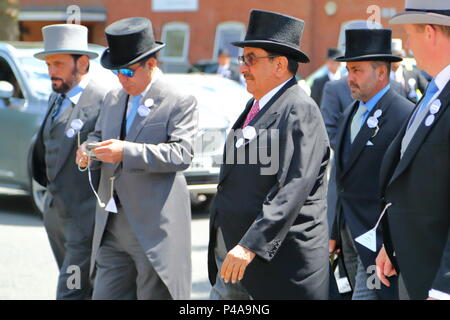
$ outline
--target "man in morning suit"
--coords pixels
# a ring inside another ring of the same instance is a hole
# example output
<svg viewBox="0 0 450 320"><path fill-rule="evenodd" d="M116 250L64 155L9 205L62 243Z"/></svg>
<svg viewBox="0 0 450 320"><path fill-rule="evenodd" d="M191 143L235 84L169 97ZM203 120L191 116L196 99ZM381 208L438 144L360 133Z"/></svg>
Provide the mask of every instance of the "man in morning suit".
<svg viewBox="0 0 450 320"><path fill-rule="evenodd" d="M193 141L197 131L197 103L194 97L180 92L165 80L157 65L157 53L165 44L154 40L152 25L149 19L136 17L119 20L108 26L105 31L109 46L101 56L101 63L105 68L114 70L123 88L108 93L94 132L89 135L88 142L100 142L100 146L94 149L95 156L101 161L101 178L98 193L104 205L97 206L93 248L93 259L96 271L93 299L189 299L191 287L191 222L190 199L185 178L182 171L189 167L193 156ZM88 164L86 156L80 147L77 160L84 166Z"/></svg>
<svg viewBox="0 0 450 320"><path fill-rule="evenodd" d="M370 287L369 276L374 275L376 254L381 246L381 232L378 233L379 242L371 249L353 240L375 227L379 216L379 200L380 196L379 175L382 159L388 146L397 133L399 128L406 120L413 108L413 104L391 89L389 74L391 69L390 62L402 60L391 53L391 29L355 29L346 31L346 51L344 56L337 57L336 61L347 62L348 82L354 102L343 114L342 123L337 133L336 160L336 184L338 192L338 210L335 220L335 227L330 240L330 251L337 250L336 241L340 239L344 223L349 230L358 254L356 276L352 299L357 300L398 299L398 290L394 284L389 287L382 285L377 286L375 280ZM342 247L341 254L345 256L348 252Z"/></svg>
<svg viewBox="0 0 450 320"><path fill-rule="evenodd" d="M289 16L252 9L245 41L232 43L243 48L243 56L239 58L241 64L240 71L247 81L247 89L253 96L233 127L225 145L224 162L221 168L217 194L211 208L210 237L208 255L209 277L212 286L211 299L327 299L329 284L328 235L324 176L329 157L329 144L324 124L318 106L297 84L295 77L299 62L308 63L309 59L299 48L304 25L303 21ZM269 161L250 159L254 153L270 155Z"/></svg>
<svg viewBox="0 0 450 320"><path fill-rule="evenodd" d="M33 149L32 168L33 178L42 185L47 187L48 195L44 205L44 223L53 253L59 268L59 274L56 299L88 299L92 293L92 287L89 277L90 261L94 224L95 198L92 192L87 175L79 171L74 161L78 143L78 134L81 141L86 140L87 134L93 130L107 89L100 82L89 75L89 60L98 57L96 53L88 50L88 30L85 26L70 24L49 25L42 29L44 41L45 51L37 53L35 57L46 62L52 83L53 92L49 99L48 109L40 129ZM80 270L80 285L70 285L71 270ZM92 184L98 186L99 174L92 174ZM77 130L72 129L74 120L82 127Z"/></svg>
<svg viewBox="0 0 450 320"><path fill-rule="evenodd" d="M450 105L450 6L447 0L432 0L428 1L408 0L406 4L406 12L401 13L391 19L391 24L403 24L418 66L433 77L423 97L386 152L381 170L382 201L390 206L383 218L384 246L376 259L380 277L385 284L390 282L390 276L400 272L411 299L450 299Z"/></svg>

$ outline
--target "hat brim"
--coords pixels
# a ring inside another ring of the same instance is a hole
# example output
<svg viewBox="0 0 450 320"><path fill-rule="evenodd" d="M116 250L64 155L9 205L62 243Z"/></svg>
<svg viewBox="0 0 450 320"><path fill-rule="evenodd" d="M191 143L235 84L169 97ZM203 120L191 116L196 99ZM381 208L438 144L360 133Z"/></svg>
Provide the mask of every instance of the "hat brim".
<svg viewBox="0 0 450 320"><path fill-rule="evenodd" d="M134 64L147 57L157 52L166 46L165 45L165 44L161 42L157 41L154 42L158 45L156 46L150 50L142 54L130 61L123 64L118 65L113 63L112 60L112 55L110 49L108 48L104 51L101 57L100 62L101 64L104 68L112 70L117 69L124 68Z"/></svg>
<svg viewBox="0 0 450 320"><path fill-rule="evenodd" d="M271 41L257 40L246 40L248 41L234 42L230 43L235 46L243 48L244 47L251 47L260 48L272 52L284 54L289 57L296 60L297 62L304 63L309 63L310 61L309 57L304 53L296 48L283 44Z"/></svg>
<svg viewBox="0 0 450 320"><path fill-rule="evenodd" d="M431 13L416 11L406 11L408 12L403 12L396 15L388 21L391 24L433 24L446 26L450 26L450 16L435 13Z"/></svg>
<svg viewBox="0 0 450 320"><path fill-rule="evenodd" d="M379 54L374 54L370 55L364 55L360 56L352 57L341 56L334 59L335 61L342 62L347 62L366 61L380 61L395 62L399 62L403 60L403 58L398 56L393 55Z"/></svg>
<svg viewBox="0 0 450 320"><path fill-rule="evenodd" d="M79 50L47 50L49 51L44 51L34 54L34 57L40 60L45 60L46 57L50 55L62 54L77 55L85 55L89 57L89 59L94 59L98 57L99 56L96 52Z"/></svg>

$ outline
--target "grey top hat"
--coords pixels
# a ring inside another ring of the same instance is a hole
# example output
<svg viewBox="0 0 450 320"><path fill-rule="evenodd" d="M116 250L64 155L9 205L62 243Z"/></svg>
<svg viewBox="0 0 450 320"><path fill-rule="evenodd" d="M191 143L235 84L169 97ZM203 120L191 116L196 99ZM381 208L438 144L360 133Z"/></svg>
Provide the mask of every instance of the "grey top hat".
<svg viewBox="0 0 450 320"><path fill-rule="evenodd" d="M433 24L437 25L450 26L450 4L449 0L406 0L405 8L405 12L400 13L393 17L390 21L391 24Z"/></svg>
<svg viewBox="0 0 450 320"><path fill-rule="evenodd" d="M84 26L73 24L56 24L43 27L42 30L44 42L44 51L35 54L34 57L44 61L46 56L56 54L74 54L85 55L92 59L98 57L98 53L88 50L88 29Z"/></svg>

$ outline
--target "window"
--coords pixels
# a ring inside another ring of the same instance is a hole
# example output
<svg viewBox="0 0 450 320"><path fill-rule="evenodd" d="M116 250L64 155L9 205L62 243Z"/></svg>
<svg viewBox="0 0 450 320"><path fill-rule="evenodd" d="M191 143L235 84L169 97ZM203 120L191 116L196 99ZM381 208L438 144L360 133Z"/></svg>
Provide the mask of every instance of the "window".
<svg viewBox="0 0 450 320"><path fill-rule="evenodd" d="M235 58L241 54L242 49L234 46L230 44L231 42L240 41L244 39L245 33L245 24L238 22L225 22L218 25L216 31L215 44L214 48L213 59L216 60L220 49L226 49L229 53L231 57Z"/></svg>
<svg viewBox="0 0 450 320"><path fill-rule="evenodd" d="M187 61L188 56L189 40L189 27L186 23L172 22L164 25L162 33L162 40L166 45L161 52L161 60L169 62L183 62Z"/></svg>

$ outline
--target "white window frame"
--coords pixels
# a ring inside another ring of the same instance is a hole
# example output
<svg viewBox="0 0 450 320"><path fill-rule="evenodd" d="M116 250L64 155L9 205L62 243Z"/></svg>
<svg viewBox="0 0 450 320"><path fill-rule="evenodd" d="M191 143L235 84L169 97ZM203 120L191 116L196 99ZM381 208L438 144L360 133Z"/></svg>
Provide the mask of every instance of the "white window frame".
<svg viewBox="0 0 450 320"><path fill-rule="evenodd" d="M162 61L169 62L185 62L188 60L188 56L190 40L190 27L187 23L181 22L170 22L163 25L162 31L162 42L167 44L166 37L168 31L177 30L181 30L185 32L185 37L183 47L183 52L181 57L168 57L164 55L164 49L162 50L160 58Z"/></svg>
<svg viewBox="0 0 450 320"><path fill-rule="evenodd" d="M216 29L215 40L213 55L213 60L217 60L218 55L218 51L222 48L219 47L219 38L218 38L221 32L221 31L230 29L239 31L241 33L241 37L242 41L245 35L246 29L246 28L244 23L235 21L226 21L228 22L223 22L217 25ZM242 49L239 49L239 52L242 52Z"/></svg>

